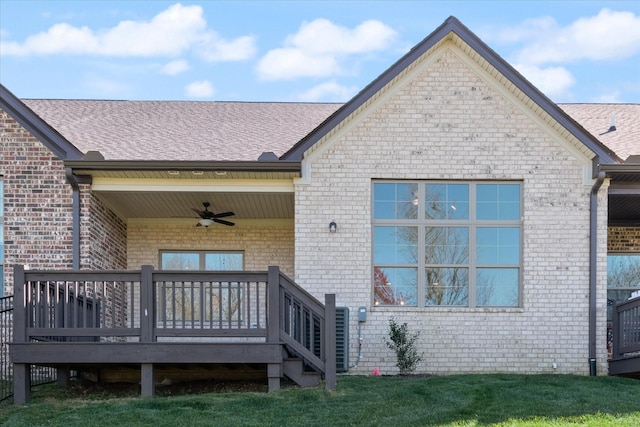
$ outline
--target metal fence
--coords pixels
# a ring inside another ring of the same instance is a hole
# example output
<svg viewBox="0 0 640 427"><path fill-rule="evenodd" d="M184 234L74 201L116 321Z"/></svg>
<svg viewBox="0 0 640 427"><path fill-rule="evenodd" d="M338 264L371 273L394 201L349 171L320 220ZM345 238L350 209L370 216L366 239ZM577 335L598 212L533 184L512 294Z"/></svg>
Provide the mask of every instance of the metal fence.
<svg viewBox="0 0 640 427"><path fill-rule="evenodd" d="M13 366L9 357L9 346L12 341L13 323L13 296L7 296L5 297L0 297L0 401L10 398L13 394ZM55 382L57 377L56 370L57 369L39 366L31 368L31 385L35 386L48 383Z"/></svg>

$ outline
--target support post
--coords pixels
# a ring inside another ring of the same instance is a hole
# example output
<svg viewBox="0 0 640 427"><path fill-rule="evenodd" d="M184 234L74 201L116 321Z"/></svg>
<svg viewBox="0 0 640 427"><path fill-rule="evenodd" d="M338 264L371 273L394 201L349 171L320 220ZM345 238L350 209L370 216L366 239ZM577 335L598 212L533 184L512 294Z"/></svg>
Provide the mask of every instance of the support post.
<svg viewBox="0 0 640 427"><path fill-rule="evenodd" d="M70 377L70 370L66 367L60 367L56 369L57 384L58 388L66 388L68 385Z"/></svg>
<svg viewBox="0 0 640 427"><path fill-rule="evenodd" d="M335 294L325 294L325 319L324 330L325 352L325 385L327 390L336 390L336 310L335 306L336 302Z"/></svg>
<svg viewBox="0 0 640 427"><path fill-rule="evenodd" d="M26 282L24 266L17 264L13 266L14 284L14 299L13 322L13 343L27 343L27 307L28 303L26 299ZM13 385L14 403L20 405L29 403L31 382L31 366L23 363L14 363L13 370Z"/></svg>
<svg viewBox="0 0 640 427"><path fill-rule="evenodd" d="M28 403L30 398L31 376L31 367L29 364L15 363L13 369L13 382L14 400L14 404L19 405L23 405Z"/></svg>
<svg viewBox="0 0 640 427"><path fill-rule="evenodd" d="M282 365L277 363L267 364L268 387L268 391L271 392L279 390L281 385L280 382L282 374L281 371Z"/></svg>
<svg viewBox="0 0 640 427"><path fill-rule="evenodd" d="M276 343L280 342L280 329L281 325L280 304L280 272L278 266L269 266L268 270L267 287L268 294L267 342L272 343ZM270 392L280 389L280 381L282 374L282 367L283 361L281 356L279 363L268 364L267 368L268 380L268 388Z"/></svg>
<svg viewBox="0 0 640 427"><path fill-rule="evenodd" d="M154 369L153 364L149 363L143 363L141 366L141 397L153 397L155 393L154 373Z"/></svg>
<svg viewBox="0 0 640 427"><path fill-rule="evenodd" d="M140 313L140 326L141 330L140 343L147 343L155 341L155 334L154 330L155 316L154 308L155 302L154 297L153 266L147 265L143 265L141 269Z"/></svg>

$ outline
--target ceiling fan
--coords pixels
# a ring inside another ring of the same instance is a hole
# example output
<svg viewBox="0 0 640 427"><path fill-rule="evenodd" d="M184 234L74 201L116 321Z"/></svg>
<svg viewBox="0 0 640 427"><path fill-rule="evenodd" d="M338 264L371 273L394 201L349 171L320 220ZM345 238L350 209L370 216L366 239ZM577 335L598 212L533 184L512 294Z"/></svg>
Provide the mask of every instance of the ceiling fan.
<svg viewBox="0 0 640 427"><path fill-rule="evenodd" d="M203 202L204 210L199 210L195 208L192 208L201 218L196 226L210 227L214 222L229 226L233 226L236 225L232 222L220 219L221 218L227 217L235 215L234 212L215 213L208 210L210 203L208 202Z"/></svg>

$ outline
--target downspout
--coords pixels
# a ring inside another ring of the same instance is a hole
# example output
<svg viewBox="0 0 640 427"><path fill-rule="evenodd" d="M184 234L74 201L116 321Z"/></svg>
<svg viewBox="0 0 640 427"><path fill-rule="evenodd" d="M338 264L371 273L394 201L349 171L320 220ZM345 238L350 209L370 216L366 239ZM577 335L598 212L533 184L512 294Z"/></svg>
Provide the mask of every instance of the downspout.
<svg viewBox="0 0 640 427"><path fill-rule="evenodd" d="M590 272L589 281L589 368L590 376L596 376L596 370L597 366L596 361L596 313L597 277L597 219L598 197L598 192L605 179L606 173L602 171L599 171L590 193L590 253L589 268Z"/></svg>
<svg viewBox="0 0 640 427"><path fill-rule="evenodd" d="M72 267L75 271L80 269L80 190L78 181L73 173L71 168L67 167L65 170L67 180L72 188Z"/></svg>

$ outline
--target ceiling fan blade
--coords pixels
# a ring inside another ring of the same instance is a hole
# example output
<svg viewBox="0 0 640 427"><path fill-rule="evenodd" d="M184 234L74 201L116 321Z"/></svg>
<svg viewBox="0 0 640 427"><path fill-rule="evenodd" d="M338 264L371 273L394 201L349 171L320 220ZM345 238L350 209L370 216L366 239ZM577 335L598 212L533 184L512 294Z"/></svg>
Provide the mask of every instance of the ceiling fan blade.
<svg viewBox="0 0 640 427"><path fill-rule="evenodd" d="M202 216L206 214L205 211L201 211L201 210L194 208L190 208L200 216L202 217Z"/></svg>
<svg viewBox="0 0 640 427"><path fill-rule="evenodd" d="M230 216L234 216L236 214L233 212L223 212L225 213L221 213L213 214L212 217L213 219L217 218L221 218Z"/></svg>
<svg viewBox="0 0 640 427"><path fill-rule="evenodd" d="M213 220L214 222L229 226L234 226L235 224L235 223L224 220L214 218Z"/></svg>

